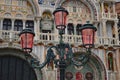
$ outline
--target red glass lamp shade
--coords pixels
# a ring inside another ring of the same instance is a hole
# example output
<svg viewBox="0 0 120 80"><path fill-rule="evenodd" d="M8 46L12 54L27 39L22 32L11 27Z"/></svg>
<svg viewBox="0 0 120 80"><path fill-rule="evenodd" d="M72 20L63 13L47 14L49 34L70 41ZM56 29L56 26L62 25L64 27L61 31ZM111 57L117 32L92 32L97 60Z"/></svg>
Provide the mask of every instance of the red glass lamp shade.
<svg viewBox="0 0 120 80"><path fill-rule="evenodd" d="M86 48L92 48L94 45L94 38L96 30L97 30L96 27L95 28L92 24L86 23L88 24L84 24L80 29L82 37L83 46Z"/></svg>
<svg viewBox="0 0 120 80"><path fill-rule="evenodd" d="M22 48L24 52L26 52L30 53L32 51L33 43L34 38L35 34L31 29L24 29L19 35L21 40L20 43Z"/></svg>
<svg viewBox="0 0 120 80"><path fill-rule="evenodd" d="M60 7L56 8L56 9L53 13L55 20L56 27L58 30L62 30L65 29L66 25L65 27L66 23L66 18L68 14L68 11L64 9L66 8L61 7Z"/></svg>

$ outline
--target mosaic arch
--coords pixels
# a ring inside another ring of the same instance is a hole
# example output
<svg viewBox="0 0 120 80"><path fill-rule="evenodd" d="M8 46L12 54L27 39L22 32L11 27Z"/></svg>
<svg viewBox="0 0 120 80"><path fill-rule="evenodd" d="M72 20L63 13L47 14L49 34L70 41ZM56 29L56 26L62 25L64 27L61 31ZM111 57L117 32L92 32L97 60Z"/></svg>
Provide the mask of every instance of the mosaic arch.
<svg viewBox="0 0 120 80"><path fill-rule="evenodd" d="M66 70L66 72L71 72L72 75L73 73L74 78L73 76L72 80L107 80L105 67L103 63L100 58L96 55L92 53L92 56L91 54L90 59L86 65L80 67L76 67L73 65L68 66Z"/></svg>
<svg viewBox="0 0 120 80"><path fill-rule="evenodd" d="M88 0L58 0L56 3L57 6L63 5L65 2L74 1L79 1L85 4L85 6L86 4L88 8L89 7L91 13L94 20L97 20L97 15L98 17L97 13L97 11L98 13L97 8L94 2L96 1Z"/></svg>

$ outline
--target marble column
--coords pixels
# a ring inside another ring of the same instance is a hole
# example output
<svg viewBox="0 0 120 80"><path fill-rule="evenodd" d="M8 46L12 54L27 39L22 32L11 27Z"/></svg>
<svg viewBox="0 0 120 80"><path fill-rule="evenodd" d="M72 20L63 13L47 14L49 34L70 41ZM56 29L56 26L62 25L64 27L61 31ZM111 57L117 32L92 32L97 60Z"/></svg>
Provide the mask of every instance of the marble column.
<svg viewBox="0 0 120 80"><path fill-rule="evenodd" d="M40 17L36 17L34 23L34 31L36 35L35 38L35 40L38 40L39 39L40 27L40 20L41 18Z"/></svg>
<svg viewBox="0 0 120 80"><path fill-rule="evenodd" d="M0 21L0 30L4 29L3 28L3 18L1 18Z"/></svg>
<svg viewBox="0 0 120 80"><path fill-rule="evenodd" d="M25 29L25 26L26 20L23 20L23 29Z"/></svg>
<svg viewBox="0 0 120 80"><path fill-rule="evenodd" d="M11 30L14 31L14 25L15 19L12 19L12 25Z"/></svg>
<svg viewBox="0 0 120 80"><path fill-rule="evenodd" d="M98 43L98 33L96 31L95 36L95 43ZM99 23L97 21L96 23L95 21L94 25L97 29Z"/></svg>
<svg viewBox="0 0 120 80"><path fill-rule="evenodd" d="M102 7L101 5L102 9L102 13L104 13L104 3L103 2L101 3Z"/></svg>
<svg viewBox="0 0 120 80"><path fill-rule="evenodd" d="M10 32L11 31L9 34L10 43L14 38L15 34L14 32L13 34L14 29L14 25L15 19L12 19L12 24Z"/></svg>
<svg viewBox="0 0 120 80"><path fill-rule="evenodd" d="M114 25L115 33L115 38L119 39L118 38L119 35L118 34L118 26L117 28L118 24L117 26L118 22L119 21L115 21Z"/></svg>
<svg viewBox="0 0 120 80"><path fill-rule="evenodd" d="M0 34L0 38L2 38L2 32L1 32L3 28L3 18L0 18L0 31L1 29Z"/></svg>
<svg viewBox="0 0 120 80"><path fill-rule="evenodd" d="M113 2L113 13L116 14L116 12L115 9L116 11L115 6L115 2Z"/></svg>
<svg viewBox="0 0 120 80"><path fill-rule="evenodd" d="M76 26L78 26L73 24L74 30L74 35L76 35Z"/></svg>
<svg viewBox="0 0 120 80"><path fill-rule="evenodd" d="M67 26L66 24L65 33L66 34L68 34Z"/></svg>
<svg viewBox="0 0 120 80"><path fill-rule="evenodd" d="M117 39L117 43L115 43L119 45L119 39L118 28L118 24L117 26L118 22L117 19L114 24L115 34L115 38Z"/></svg>
<svg viewBox="0 0 120 80"><path fill-rule="evenodd" d="M106 21L108 20L102 20L103 26L102 24L103 30L102 28L103 32L103 37L107 37L106 30L107 32L106 27Z"/></svg>
<svg viewBox="0 0 120 80"><path fill-rule="evenodd" d="M120 60L120 53L119 55L120 52L119 47L116 51L116 58L115 56L117 65L115 66L117 66L117 70L118 74L117 73L117 78L120 79L120 62L119 64Z"/></svg>

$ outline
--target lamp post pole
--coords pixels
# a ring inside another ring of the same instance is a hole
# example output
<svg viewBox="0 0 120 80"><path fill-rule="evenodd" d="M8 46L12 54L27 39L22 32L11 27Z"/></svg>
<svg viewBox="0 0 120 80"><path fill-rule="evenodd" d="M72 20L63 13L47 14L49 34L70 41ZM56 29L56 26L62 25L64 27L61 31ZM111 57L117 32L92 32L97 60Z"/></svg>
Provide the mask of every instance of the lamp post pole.
<svg viewBox="0 0 120 80"><path fill-rule="evenodd" d="M60 55L59 67L60 73L60 80L65 80L65 75L66 63L64 58L65 52L65 48L63 48L65 45L63 41L63 35L62 37L63 33L62 31L59 31L60 39L59 45L60 51L59 55Z"/></svg>
<svg viewBox="0 0 120 80"><path fill-rule="evenodd" d="M62 32L65 30L66 26L66 18L68 14L68 12L69 11L65 10L66 9L62 7L58 7L53 13L55 20L56 27L59 31L60 40L59 43L60 53L59 54L60 58L59 62L58 66L59 64L60 74L60 80L65 80L65 73L66 63L64 58L65 52L65 46L64 48L65 45L63 41L63 36L61 35L65 34Z"/></svg>
<svg viewBox="0 0 120 80"><path fill-rule="evenodd" d="M60 60L59 64L60 74L60 80L65 80L65 72L66 64L64 60Z"/></svg>

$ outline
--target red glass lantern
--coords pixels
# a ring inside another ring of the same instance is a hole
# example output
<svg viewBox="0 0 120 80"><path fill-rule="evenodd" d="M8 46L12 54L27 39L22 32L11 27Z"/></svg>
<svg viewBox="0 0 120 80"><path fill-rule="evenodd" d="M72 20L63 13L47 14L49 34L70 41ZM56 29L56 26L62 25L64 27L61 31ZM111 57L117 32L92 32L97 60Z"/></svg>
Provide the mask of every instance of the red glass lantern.
<svg viewBox="0 0 120 80"><path fill-rule="evenodd" d="M64 30L66 27L66 18L68 14L68 11L64 9L66 8L61 7L60 7L56 8L56 9L53 13L55 20L56 28L59 30Z"/></svg>
<svg viewBox="0 0 120 80"><path fill-rule="evenodd" d="M19 35L21 40L20 43L22 48L24 52L30 53L32 50L33 45L33 41L35 34L31 29L24 29Z"/></svg>
<svg viewBox="0 0 120 80"><path fill-rule="evenodd" d="M88 24L84 24L80 29L82 37L83 46L86 48L92 48L94 45L94 38L96 30L97 30L96 27L93 26L93 24L86 23Z"/></svg>

